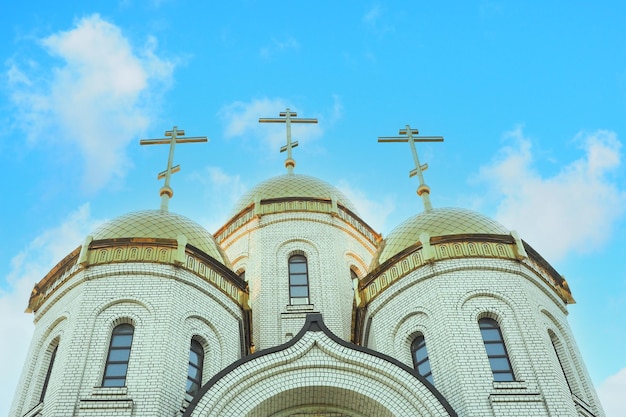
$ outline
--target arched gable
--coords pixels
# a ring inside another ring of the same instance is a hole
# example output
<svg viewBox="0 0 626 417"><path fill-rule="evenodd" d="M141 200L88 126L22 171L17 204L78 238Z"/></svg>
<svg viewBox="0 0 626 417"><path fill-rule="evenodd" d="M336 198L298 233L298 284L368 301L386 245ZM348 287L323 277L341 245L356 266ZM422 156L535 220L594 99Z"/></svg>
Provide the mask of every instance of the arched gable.
<svg viewBox="0 0 626 417"><path fill-rule="evenodd" d="M290 409L328 410L342 408L355 415L374 415L389 416L398 415L456 417L455 413L444 397L411 368L388 356L341 340L326 327L320 314L309 314L302 330L290 341L277 347L261 351L235 362L211 379L202 389L186 410L184 417L201 417L231 415L268 416Z"/></svg>

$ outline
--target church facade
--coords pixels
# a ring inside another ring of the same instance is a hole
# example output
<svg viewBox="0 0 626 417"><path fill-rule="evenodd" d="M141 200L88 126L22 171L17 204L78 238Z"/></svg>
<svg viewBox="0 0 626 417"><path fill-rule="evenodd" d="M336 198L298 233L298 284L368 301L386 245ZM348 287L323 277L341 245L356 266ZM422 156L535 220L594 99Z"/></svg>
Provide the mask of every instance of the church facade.
<svg viewBox="0 0 626 417"><path fill-rule="evenodd" d="M169 179L175 168L168 165L161 209L133 212L113 220L91 233L82 244L54 267L34 288L26 311L33 313L36 328L9 416L16 417L53 416L101 417L116 416L257 416L261 417L472 416L604 416L603 412L567 321L567 308L574 300L567 284L554 268L519 236L490 218L462 208L431 208L419 163L415 156L425 210L406 220L384 238L359 216L357 208L335 187L314 177L294 173L290 127L296 116L287 109L282 120L288 125L286 174L263 181L240 199L227 223L213 235L192 220L167 211ZM413 150L415 141L407 125L407 139ZM169 140L173 148L178 136L175 128Z"/></svg>

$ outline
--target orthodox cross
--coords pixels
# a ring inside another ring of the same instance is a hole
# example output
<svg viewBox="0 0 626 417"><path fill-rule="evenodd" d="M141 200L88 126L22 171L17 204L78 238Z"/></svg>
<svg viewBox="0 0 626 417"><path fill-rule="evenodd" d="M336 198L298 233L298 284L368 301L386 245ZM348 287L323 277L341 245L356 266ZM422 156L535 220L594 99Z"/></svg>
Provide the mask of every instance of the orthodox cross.
<svg viewBox="0 0 626 417"><path fill-rule="evenodd" d="M422 198L425 210L428 211L432 210L432 207L429 196L430 192L430 188L425 183L423 173L428 167L428 164L420 164L417 151L415 146L415 142L441 142L444 140L442 136L424 136L416 138L412 135L418 135L419 131L416 129L412 129L407 124L405 129L400 129L398 134L407 136L393 137L379 137L377 142L408 142L410 145L413 157L415 168L409 172L409 177L418 176L420 185L417 190L417 194Z"/></svg>
<svg viewBox="0 0 626 417"><path fill-rule="evenodd" d="M285 161L285 166L287 169L289 174L293 174L293 169L295 166L295 161L292 156L292 149L298 146L298 141L291 142L291 123L310 123L317 124L318 120L313 118L297 118L297 112L291 112L288 107L285 112L280 112L279 114L280 118L259 118L259 123L286 123L287 140L287 144L281 147L280 152L287 151L287 157Z"/></svg>
<svg viewBox="0 0 626 417"><path fill-rule="evenodd" d="M159 180L165 178L165 185L160 189L161 203L160 209L164 211L168 211L168 202L173 196L173 191L170 184L171 175L180 171L180 165L173 166L174 152L176 144L181 143L185 143L208 142L207 137L178 137L186 135L183 129L178 129L175 125L171 131L166 131L165 134L166 138L156 139L144 139L140 140L140 145L155 145L168 144L170 145L167 169L159 173L157 179Z"/></svg>

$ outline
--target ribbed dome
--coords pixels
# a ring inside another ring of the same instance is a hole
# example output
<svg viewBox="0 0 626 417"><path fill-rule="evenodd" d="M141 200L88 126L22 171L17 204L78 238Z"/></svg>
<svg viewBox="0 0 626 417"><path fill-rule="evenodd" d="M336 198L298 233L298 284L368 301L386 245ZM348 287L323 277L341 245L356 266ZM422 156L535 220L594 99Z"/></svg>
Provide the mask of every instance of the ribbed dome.
<svg viewBox="0 0 626 417"><path fill-rule="evenodd" d="M403 222L392 231L385 240L383 248L378 257L378 264L382 264L391 257L419 241L420 234L426 232L432 237L448 235L469 234L509 234L508 230L496 221L473 211L457 208L440 208L421 213Z"/></svg>
<svg viewBox="0 0 626 417"><path fill-rule="evenodd" d="M181 234L187 238L189 244L201 250L225 265L229 265L227 258L215 241L213 236L201 226L193 221L183 216L162 210L147 210L125 214L99 227L92 235L94 240L128 238L176 239Z"/></svg>
<svg viewBox="0 0 626 417"><path fill-rule="evenodd" d="M295 197L331 199L332 197L336 198L337 202L357 214L358 213L356 209L346 196L333 186L319 179L310 176L294 174L287 174L272 178L261 183L245 194L236 204L233 210L232 215L236 214L249 205L254 202L257 197L260 200L280 198Z"/></svg>

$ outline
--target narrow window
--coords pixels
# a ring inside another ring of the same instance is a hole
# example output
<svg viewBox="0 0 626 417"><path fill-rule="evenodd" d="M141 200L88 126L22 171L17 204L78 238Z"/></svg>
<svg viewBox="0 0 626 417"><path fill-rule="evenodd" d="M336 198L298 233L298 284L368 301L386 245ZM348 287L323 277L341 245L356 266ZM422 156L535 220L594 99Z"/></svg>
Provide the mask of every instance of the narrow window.
<svg viewBox="0 0 626 417"><path fill-rule="evenodd" d="M567 374L566 369L563 362L561 358L562 349L563 347L559 339L550 330L548 333L551 340L551 343L561 370L563 377L565 380L569 389L570 393L574 393Z"/></svg>
<svg viewBox="0 0 626 417"><path fill-rule="evenodd" d="M57 351L58 347L58 345L57 344L52 352L49 362L47 370L42 389L40 397L40 402L44 401L45 396L49 382Z"/></svg>
<svg viewBox="0 0 626 417"><path fill-rule="evenodd" d="M359 278L358 275L354 269L350 269L350 275L352 286L352 291L354 295L355 287L355 280L357 280L357 283ZM354 299L353 302L356 302L356 299Z"/></svg>
<svg viewBox="0 0 626 417"><path fill-rule="evenodd" d="M117 326L113 329L105 370L102 383L102 387L120 387L125 386L127 372L134 330L133 326L129 324L122 324Z"/></svg>
<svg viewBox="0 0 626 417"><path fill-rule="evenodd" d="M420 375L427 379L430 383L434 385L434 382L431 369L427 350L424 336L420 333L413 341L411 345L411 351L414 369L416 369Z"/></svg>
<svg viewBox="0 0 626 417"><path fill-rule="evenodd" d="M494 378L494 381L514 381L515 379L513 372L498 322L490 318L483 318L479 320L479 325L481 333Z"/></svg>
<svg viewBox="0 0 626 417"><path fill-rule="evenodd" d="M189 354L188 373L186 391L189 395L194 396L198 393L198 391L202 384L202 379L204 356L204 350L201 344L196 340L192 338Z"/></svg>
<svg viewBox="0 0 626 417"><path fill-rule="evenodd" d="M354 279L358 279L358 275L355 271L354 269L350 269L350 277L352 282Z"/></svg>
<svg viewBox="0 0 626 417"><path fill-rule="evenodd" d="M309 299L308 272L307 261L306 257L301 255L294 255L289 258L289 272L290 304L309 304Z"/></svg>

